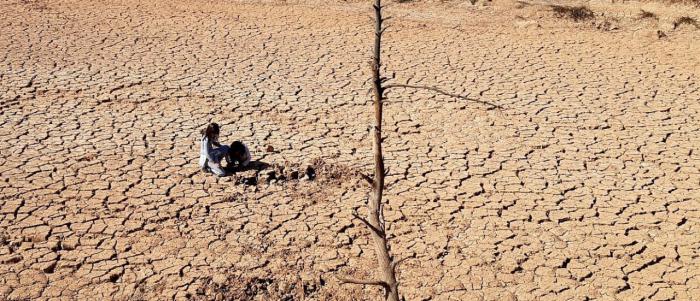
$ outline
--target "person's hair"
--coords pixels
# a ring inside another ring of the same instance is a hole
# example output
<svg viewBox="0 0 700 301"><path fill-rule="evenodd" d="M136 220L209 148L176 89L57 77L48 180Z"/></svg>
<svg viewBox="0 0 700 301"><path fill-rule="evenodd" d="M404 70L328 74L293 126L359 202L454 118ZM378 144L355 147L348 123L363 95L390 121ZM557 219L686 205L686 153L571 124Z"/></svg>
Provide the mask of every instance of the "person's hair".
<svg viewBox="0 0 700 301"><path fill-rule="evenodd" d="M241 158L245 153L245 147L243 143L239 141L235 141L231 143L229 150L229 155L232 159L237 160L241 159Z"/></svg>
<svg viewBox="0 0 700 301"><path fill-rule="evenodd" d="M201 134L211 140L215 138L214 137L218 135L220 130L219 127L220 126L216 123L210 123L206 128L201 131Z"/></svg>

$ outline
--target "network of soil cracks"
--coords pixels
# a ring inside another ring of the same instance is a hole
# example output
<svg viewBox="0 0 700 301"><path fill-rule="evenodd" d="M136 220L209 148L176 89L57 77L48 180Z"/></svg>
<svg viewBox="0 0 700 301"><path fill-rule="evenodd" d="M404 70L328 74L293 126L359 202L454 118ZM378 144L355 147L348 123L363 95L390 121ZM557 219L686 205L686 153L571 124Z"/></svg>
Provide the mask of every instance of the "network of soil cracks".
<svg viewBox="0 0 700 301"><path fill-rule="evenodd" d="M356 208L362 215L369 188L358 174L371 172L369 66L372 26L367 3L252 1L7 1L0 2L0 213L0 300L222 300L379 300L380 290L339 284L334 275L372 276L374 257L367 230L351 216ZM395 83L439 88L452 96L425 89L390 89L385 114L385 155L389 169L386 214L393 254L398 258L412 256L400 266L401 292L410 300L689 300L700 297L700 58L699 32L688 25L658 37L627 28L610 30L558 18L550 12L522 4L506 7L446 3L391 4L384 13L393 17L384 40L386 71ZM201 172L197 166L199 130L212 120L222 124L221 141L243 140L250 146L256 161L253 168L222 179ZM519 19L541 17L536 23Z"/></svg>

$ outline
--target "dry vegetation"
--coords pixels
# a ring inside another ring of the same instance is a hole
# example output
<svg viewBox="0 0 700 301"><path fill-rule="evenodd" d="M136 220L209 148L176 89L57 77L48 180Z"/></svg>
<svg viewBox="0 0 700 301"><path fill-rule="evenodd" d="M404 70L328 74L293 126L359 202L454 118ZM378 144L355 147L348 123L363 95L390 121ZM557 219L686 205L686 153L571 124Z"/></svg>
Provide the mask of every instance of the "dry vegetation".
<svg viewBox="0 0 700 301"><path fill-rule="evenodd" d="M696 28L700 28L700 25L695 18L694 18L686 16L676 19L673 23L673 25L674 29L680 27L680 26L685 24L694 26Z"/></svg>
<svg viewBox="0 0 700 301"><path fill-rule="evenodd" d="M595 18L595 14L591 9L586 6L571 6L551 5L552 10L557 18L566 18L571 20L575 22L587 21Z"/></svg>
<svg viewBox="0 0 700 301"><path fill-rule="evenodd" d="M656 0L659 2L675 5L679 4L682 5L687 5L700 7L700 0Z"/></svg>
<svg viewBox="0 0 700 301"><path fill-rule="evenodd" d="M367 202L368 213L365 218L354 212L353 216L364 224L370 232L374 245L374 253L377 263L375 276L368 279L350 278L342 276L337 277L341 282L351 284L379 286L384 290L384 299L388 301L399 301L401 296L397 274L398 261L392 251L387 230L390 225L386 222L384 211L388 199L384 197L386 172L383 151L383 141L385 137L383 133L385 93L386 87L382 84L389 79L382 76L381 71L383 64L381 58L382 37L385 29L384 23L388 18L383 18L381 0L374 0L374 38L371 69L372 73L372 87L374 120L371 132L371 141L373 152L374 172L372 177L365 176L371 187L370 197Z"/></svg>
<svg viewBox="0 0 700 301"><path fill-rule="evenodd" d="M643 10L641 10L638 17L640 19L649 19L658 20L658 16L655 13Z"/></svg>
<svg viewBox="0 0 700 301"><path fill-rule="evenodd" d="M31 10L40 11L44 11L48 10L48 6L46 0L20 0L20 3Z"/></svg>

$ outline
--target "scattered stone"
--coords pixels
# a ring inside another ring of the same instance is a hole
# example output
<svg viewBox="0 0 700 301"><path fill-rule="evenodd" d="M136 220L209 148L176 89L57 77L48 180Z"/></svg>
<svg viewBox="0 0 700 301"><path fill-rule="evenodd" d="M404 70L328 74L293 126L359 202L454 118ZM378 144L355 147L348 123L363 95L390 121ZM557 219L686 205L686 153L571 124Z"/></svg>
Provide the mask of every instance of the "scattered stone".
<svg viewBox="0 0 700 301"><path fill-rule="evenodd" d="M269 170L271 171L267 171L265 175L265 181L268 182L276 181L277 177L277 175L275 171L273 170Z"/></svg>
<svg viewBox="0 0 700 301"><path fill-rule="evenodd" d="M307 180L314 180L316 176L316 170L311 166L307 166L305 173L305 176Z"/></svg>
<svg viewBox="0 0 700 301"><path fill-rule="evenodd" d="M242 184L250 186L254 186L257 185L258 182L256 177L254 176L252 177L243 177L239 179L239 183Z"/></svg>

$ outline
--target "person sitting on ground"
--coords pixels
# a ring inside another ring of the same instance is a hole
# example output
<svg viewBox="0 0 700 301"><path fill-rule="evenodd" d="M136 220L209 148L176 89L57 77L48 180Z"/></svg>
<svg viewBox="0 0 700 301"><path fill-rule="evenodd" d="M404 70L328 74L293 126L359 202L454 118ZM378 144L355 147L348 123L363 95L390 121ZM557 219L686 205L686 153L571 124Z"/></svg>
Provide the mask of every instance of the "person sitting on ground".
<svg viewBox="0 0 700 301"><path fill-rule="evenodd" d="M229 173L221 166L221 161L225 158L230 166L230 162L228 154L230 150L229 146L221 145L218 140L220 131L219 125L216 123L211 123L202 132L199 165L203 172L211 172L219 176L225 176Z"/></svg>
<svg viewBox="0 0 700 301"><path fill-rule="evenodd" d="M236 163L241 167L247 167L251 160L251 155L247 146L239 141L234 141L229 148L227 161L232 163Z"/></svg>

